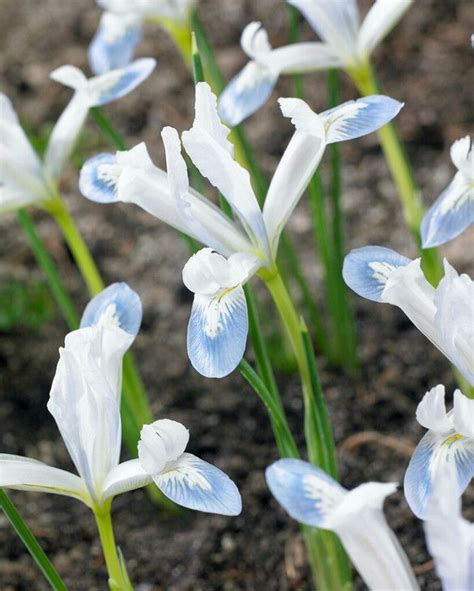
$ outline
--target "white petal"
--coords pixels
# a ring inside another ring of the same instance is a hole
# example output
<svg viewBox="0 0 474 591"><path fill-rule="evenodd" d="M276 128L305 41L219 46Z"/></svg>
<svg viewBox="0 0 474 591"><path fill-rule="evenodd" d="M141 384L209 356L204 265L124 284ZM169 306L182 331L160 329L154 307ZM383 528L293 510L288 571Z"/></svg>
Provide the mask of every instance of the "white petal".
<svg viewBox="0 0 474 591"><path fill-rule="evenodd" d="M141 488L153 482L152 478L142 467L139 459L134 459L122 463L112 469L107 476L103 484L103 494L102 499L103 501L123 493Z"/></svg>
<svg viewBox="0 0 474 591"><path fill-rule="evenodd" d="M466 437L472 438L474 441L474 400L466 397L458 388L454 393L453 418L453 422L456 432Z"/></svg>
<svg viewBox="0 0 474 591"><path fill-rule="evenodd" d="M366 135L375 131L393 119L400 111L404 104L384 95L373 95L344 103L319 115L323 121L327 134L326 139L327 143L331 143L353 139Z"/></svg>
<svg viewBox="0 0 474 591"><path fill-rule="evenodd" d="M466 136L459 140L455 141L451 147L450 152L451 158L454 164L460 172L464 175L466 179L474 180L474 152L472 148L472 142L470 136Z"/></svg>
<svg viewBox="0 0 474 591"><path fill-rule="evenodd" d="M434 481L448 470L450 465L455 466L457 478L453 481L452 495L460 497L468 485L474 475L474 440L462 437L453 429L449 433L439 434L429 430L418 445L411 459L405 475L404 486L405 496L410 507L417 517L424 519L432 494Z"/></svg>
<svg viewBox="0 0 474 591"><path fill-rule="evenodd" d="M260 56L264 55L272 50L269 41L267 32L260 22L255 21L248 24L244 29L242 33L240 42L243 50L250 58L258 60Z"/></svg>
<svg viewBox="0 0 474 591"><path fill-rule="evenodd" d="M376 0L368 13L361 26L358 43L359 50L363 54L370 54L373 50L380 42L392 29L402 17L409 7L413 4L413 0Z"/></svg>
<svg viewBox="0 0 474 591"><path fill-rule="evenodd" d="M228 129L221 124L217 114L216 99L206 83L199 83L196 87L196 117L192 129L183 133L182 138L187 152L203 176L207 178L225 197L258 247L268 254L268 242L261 211L251 185L250 174L234 160L231 154L230 142L225 139Z"/></svg>
<svg viewBox="0 0 474 591"><path fill-rule="evenodd" d="M38 196L26 193L22 190L20 190L14 186L0 183L0 213L2 213L20 208L28 205L38 200Z"/></svg>
<svg viewBox="0 0 474 591"><path fill-rule="evenodd" d="M65 65L56 69L50 73L50 78L55 81L75 90L84 89L87 85L87 79L83 72L77 67L70 65Z"/></svg>
<svg viewBox="0 0 474 591"><path fill-rule="evenodd" d="M220 117L230 125L235 126L239 124L258 110L266 103L270 96L278 78L278 74L257 62L251 61L231 80L222 93L219 98L218 108Z"/></svg>
<svg viewBox="0 0 474 591"><path fill-rule="evenodd" d="M45 166L52 178L58 178L66 161L70 156L73 150L78 137L86 119L90 107L86 95L82 92L76 92L56 123L50 136L45 156Z"/></svg>
<svg viewBox="0 0 474 591"><path fill-rule="evenodd" d="M457 173L453 180L432 205L422 220L421 229L423 248L429 248L438 246L447 242L458 236L474 223L474 185L472 181L467 180L463 173Z"/></svg>
<svg viewBox="0 0 474 591"><path fill-rule="evenodd" d="M117 189L119 177L122 170L118 164L116 156L108 153L101 153L87 160L84 164L81 170L79 182L79 188L82 194L89 199L95 202L102 203L112 203L118 201L118 193Z"/></svg>
<svg viewBox="0 0 474 591"><path fill-rule="evenodd" d="M422 400L419 404L416 411L416 418L419 424L438 433L445 433L453 429L453 423L447 415L445 403L445 387L442 385L438 385L425 394Z"/></svg>
<svg viewBox="0 0 474 591"><path fill-rule="evenodd" d="M214 296L195 294L194 301L188 326L187 343L188 355L193 366L197 371L206 377L221 378L231 373L241 361L245 351L248 329L248 316L245 296L241 285Z"/></svg>
<svg viewBox="0 0 474 591"><path fill-rule="evenodd" d="M327 528L327 521L331 514L342 501L347 491L323 471L305 461L292 459L283 459L275 462L267 468L265 474L267 483L273 495L291 517L302 523L316 527Z"/></svg>
<svg viewBox="0 0 474 591"><path fill-rule="evenodd" d="M344 259L343 272L343 277L346 284L356 293L361 296L376 302L381 302L382 294L385 287L390 276L398 267L407 265L412 261L390 249L377 246L368 246L352 250Z"/></svg>
<svg viewBox="0 0 474 591"><path fill-rule="evenodd" d="M359 18L356 0L288 0L288 3L294 6L302 13L313 29L317 32L319 36L331 46L335 52L339 53L345 63L350 64L357 58L357 40L359 29Z"/></svg>
<svg viewBox="0 0 474 591"><path fill-rule="evenodd" d="M140 298L137 293L130 288L126 283L121 282L110 285L88 303L81 318L81 328L97 325L102 322L106 313L113 316L112 320L115 320L118 327L135 337L139 330L141 323L143 312Z"/></svg>
<svg viewBox="0 0 474 591"><path fill-rule="evenodd" d="M92 71L96 74L102 74L115 69L121 68L129 64L133 57L134 50L141 38L142 32L142 19L134 15L117 15L106 11L101 18L99 26L88 49L88 56Z"/></svg>
<svg viewBox="0 0 474 591"><path fill-rule="evenodd" d="M456 475L452 470L447 470L434 484L433 495L428 507L424 526L427 545L430 553L434 559L436 572L441 580L444 591L457 591L474 589L474 527L463 518L461 512L461 499L453 493Z"/></svg>
<svg viewBox="0 0 474 591"><path fill-rule="evenodd" d="M305 102L298 99L280 99L280 103L284 116L291 118L297 128L283 155L272 179L265 202L263 210L264 219L273 254L277 251L279 238L285 225L307 187L317 168L324 152L326 146L324 129L321 121Z"/></svg>
<svg viewBox="0 0 474 591"><path fill-rule="evenodd" d="M340 58L332 50L330 46L324 43L316 42L308 42L306 43L296 43L278 48L274 49L268 54L263 57L260 61L273 71L285 74L303 73L338 67L342 65Z"/></svg>
<svg viewBox="0 0 474 591"><path fill-rule="evenodd" d="M138 445L138 453L140 464L144 471L148 474L152 476L161 472L165 467L167 460L167 455L165 445L163 439L157 435L154 429L151 425L144 425L141 431L140 438Z"/></svg>
<svg viewBox="0 0 474 591"><path fill-rule="evenodd" d="M134 0L132 6L129 0L97 0L97 3L104 9L119 14L129 14L130 12L144 16L154 16L172 20L181 21L188 17L189 12L196 3L196 0L164 0Z"/></svg>
<svg viewBox="0 0 474 591"><path fill-rule="evenodd" d="M176 503L187 508L205 512L231 516L238 515L241 511L241 498L236 486L224 472L191 454L184 453L177 461L167 466L163 472L153 478L156 484L165 495Z"/></svg>
<svg viewBox="0 0 474 591"><path fill-rule="evenodd" d="M165 419L161 419L149 425L154 431L156 437L158 437L163 443L166 455L166 461L168 462L177 460L184 452L189 441L189 432L184 425L176 421Z"/></svg>
<svg viewBox="0 0 474 591"><path fill-rule="evenodd" d="M85 486L82 480L76 475L66 471L46 465L44 463L19 456L12 456L5 454L0 454L0 487L37 492L44 492L74 497L79 500L88 504L90 500Z"/></svg>

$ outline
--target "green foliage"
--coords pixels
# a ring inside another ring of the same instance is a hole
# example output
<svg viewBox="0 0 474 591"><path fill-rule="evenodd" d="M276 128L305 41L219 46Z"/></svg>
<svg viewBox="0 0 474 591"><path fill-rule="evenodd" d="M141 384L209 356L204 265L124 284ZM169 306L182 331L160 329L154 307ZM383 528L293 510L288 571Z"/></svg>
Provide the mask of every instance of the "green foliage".
<svg viewBox="0 0 474 591"><path fill-rule="evenodd" d="M37 329L47 322L53 316L53 303L48 289L43 282L37 282L28 284L18 281L10 281L0 289L0 331L6 332L16 327L20 327L32 329Z"/></svg>

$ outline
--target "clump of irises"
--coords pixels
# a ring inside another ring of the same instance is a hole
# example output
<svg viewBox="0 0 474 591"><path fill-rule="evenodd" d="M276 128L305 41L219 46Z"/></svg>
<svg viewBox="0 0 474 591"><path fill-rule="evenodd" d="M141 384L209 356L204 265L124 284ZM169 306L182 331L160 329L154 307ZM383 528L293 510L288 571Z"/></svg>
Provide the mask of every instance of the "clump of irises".
<svg viewBox="0 0 474 591"><path fill-rule="evenodd" d="M114 149L90 156L78 175L78 192L97 204L133 203L177 231L176 240L184 239L191 255L181 270L184 285L194 295L183 356L203 377L220 379L238 370L265 405L275 439L275 461L265 470L266 483L278 503L300 525L315 586L320 591L346 591L352 587L351 563L370 590L419 588L405 552L384 517L384 500L398 489L398 483L367 482L347 491L340 482L331 422L318 373L317 352L351 373L357 368L356 336L348 289L371 301L396 305L451 363L458 385L448 412L444 385L434 385L419 401L415 418L426 431L406 467L403 489L410 510L423 521L427 545L444 590L461 591L474 588L474 538L472 526L461 515L461 499L474 474L474 283L467 274L458 274L446 259L442 264L435 248L457 237L474 222L474 164L471 138L458 139L451 148L455 177L426 212L393 122L405 104L380 91L369 57L413 3L409 0L376 0L363 20L354 0L288 0L290 45L273 49L262 23L250 22L241 35L242 48L251 61L225 86L211 46L197 14L198 2L187 0L97 0L104 11L88 51L92 78L70 64L55 70L50 77L75 91L52 132L43 158L34 151L7 96L0 94L0 211L15 211L69 326L47 402L74 465L74 473L28 458L0 453L0 487L65 495L87 504L95 517L112 590L132 590L125 558L116 547L110 510L115 496L144 486L159 509L174 512L177 506L234 517L243 509L235 482L216 467L185 451L190 434L182 424L169 419L154 420L145 388L129 351L142 323L141 297L119 278L108 288L61 196L61 176L89 113ZM193 125L185 131L166 126L161 131L167 170L155 165L144 142L130 148L101 108L136 89L155 71L155 58L132 59L145 27L159 25L171 35L195 82ZM419 256L415 260L382 246L363 246L345 254L341 198L341 159L337 144L377 132L401 201L403 212ZM268 184L240 124L271 100L281 74L294 75L295 95L278 99L283 125L291 125L292 135ZM81 318L26 208L37 206L50 214L60 228L91 296ZM284 229L304 195L308 195L323 268L327 313L319 309L300 264L300 253ZM290 428L274 367L279 358L270 345L264 320L274 326L278 318L280 350L289 350L301 383L303 450ZM54 589L67 588L3 491L0 503ZM302 90L301 75L328 69L329 108L318 111ZM348 73L362 97L339 101L338 68ZM254 277L265 285L274 304L271 320L252 290ZM298 15L303 14L321 41L299 42ZM333 182L326 188L318 168L328 158ZM325 190L332 200L332 218L322 204ZM120 463L122 438L132 459ZM253 362L246 361L250 344Z"/></svg>

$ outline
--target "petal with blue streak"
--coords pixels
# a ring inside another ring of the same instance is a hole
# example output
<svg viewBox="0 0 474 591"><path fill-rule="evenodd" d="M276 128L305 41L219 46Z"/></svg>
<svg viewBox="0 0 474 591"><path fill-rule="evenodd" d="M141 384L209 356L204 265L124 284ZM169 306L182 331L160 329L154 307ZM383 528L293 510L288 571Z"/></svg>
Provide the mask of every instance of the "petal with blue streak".
<svg viewBox="0 0 474 591"><path fill-rule="evenodd" d="M222 378L231 373L237 366L244 355L248 330L248 319L247 306L244 292L241 285L213 296L195 294L191 315L188 326L187 345L188 355L193 366L203 376L211 378Z"/></svg>
<svg viewBox="0 0 474 591"><path fill-rule="evenodd" d="M129 93L142 83L145 79L149 77L156 65L156 61L151 58L143 58L135 61L125 68L111 71L88 81L87 90L89 98L90 106L101 106L123 97Z"/></svg>
<svg viewBox="0 0 474 591"><path fill-rule="evenodd" d="M302 523L316 527L325 527L325 522L347 493L348 492L323 471L309 463L302 460L292 459L283 459L275 462L266 469L266 481L274 497L290 516Z"/></svg>
<svg viewBox="0 0 474 591"><path fill-rule="evenodd" d="M474 440L461 436L453 430L448 433L440 434L429 431L422 439L418 445L410 461L404 480L404 491L406 499L413 513L421 519L425 518L427 509L433 492L433 483L437 477L442 477L443 472L448 470L454 465L457 478L453 481L455 486L452 491L452 495L461 496L474 475Z"/></svg>
<svg viewBox="0 0 474 591"><path fill-rule="evenodd" d="M380 302L383 290L391 274L399 267L408 265L411 260L403 256L388 248L377 246L369 246L352 250L345 258L343 268L343 277L346 284L356 293L361 296L373 301Z"/></svg>
<svg viewBox="0 0 474 591"><path fill-rule="evenodd" d="M242 71L233 78L224 90L219 99L219 103L218 107L221 118L231 126L236 126L254 113L264 105L269 98L276 83L278 76L265 67L261 66L255 62L251 61L244 67Z"/></svg>
<svg viewBox="0 0 474 591"><path fill-rule="evenodd" d="M116 156L108 153L101 153L87 160L81 170L79 182L79 188L81 193L87 198L92 201L100 203L112 203L118 201L117 187L119 168L117 161Z"/></svg>
<svg viewBox="0 0 474 591"><path fill-rule="evenodd" d="M113 312L119 327L130 334L136 336L139 330L142 319L142 306L140 298L137 293L130 288L125 282L119 282L109 286L96 296L87 304L82 317L80 327L83 328L93 326L99 324L104 314L113 306Z"/></svg>
<svg viewBox="0 0 474 591"><path fill-rule="evenodd" d="M169 498L176 503L187 508L204 512L232 516L238 515L241 511L242 507L240 494L234 482L223 472L214 466L189 453L183 453L175 462L169 463L160 474L153 476L153 480L160 490Z"/></svg>
<svg viewBox="0 0 474 591"><path fill-rule="evenodd" d="M421 229L423 248L429 248L438 246L447 242L458 236L474 222L474 182L469 182L462 173L457 173L452 182L438 198L430 208L422 220Z"/></svg>
<svg viewBox="0 0 474 591"><path fill-rule="evenodd" d="M130 63L133 57L134 51L141 38L142 30L142 22L141 18L132 17L105 12L102 16L99 26L89 47L88 52L88 57L91 68L95 75L100 75L115 69L122 68Z"/></svg>
<svg viewBox="0 0 474 591"><path fill-rule="evenodd" d="M354 139L371 133L382 127L393 119L400 111L404 104L389 97L382 95L373 95L344 103L319 115L323 119L327 135L326 139L328 143L332 143Z"/></svg>

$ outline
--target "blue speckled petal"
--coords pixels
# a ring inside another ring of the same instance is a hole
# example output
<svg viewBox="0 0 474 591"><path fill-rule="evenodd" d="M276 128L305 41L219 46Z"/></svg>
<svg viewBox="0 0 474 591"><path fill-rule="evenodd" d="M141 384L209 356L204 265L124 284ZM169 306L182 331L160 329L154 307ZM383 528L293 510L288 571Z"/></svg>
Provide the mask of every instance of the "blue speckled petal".
<svg viewBox="0 0 474 591"><path fill-rule="evenodd" d="M474 440L457 435L453 431L446 434L440 434L429 431L422 439L418 445L410 461L404 480L404 491L406 499L413 513L423 520L433 491L433 482L439 476L453 463L456 468L457 479L456 483L457 487L451 492L455 495L461 496L474 475Z"/></svg>
<svg viewBox="0 0 474 591"><path fill-rule="evenodd" d="M380 302L383 290L390 275L396 268L407 265L412 261L388 248L377 246L368 246L361 248L352 250L345 258L343 268L343 276L344 280L349 287L359 295L373 301Z"/></svg>
<svg viewBox="0 0 474 591"><path fill-rule="evenodd" d="M79 186L80 192L87 198L92 201L100 203L112 203L118 201L117 188L117 182L118 178L115 172L117 169L117 163L116 156L108 153L101 153L87 160L83 166L80 173Z"/></svg>
<svg viewBox="0 0 474 591"><path fill-rule="evenodd" d="M350 101L322 113L319 115L323 119L327 135L327 143L339 142L357 138L371 133L379 129L393 119L400 111L404 104L384 95L374 95Z"/></svg>
<svg viewBox="0 0 474 591"><path fill-rule="evenodd" d="M447 242L458 236L474 222L474 184L466 179L463 174L457 173L452 182L433 204L424 217L421 226L423 248L429 248L438 246Z"/></svg>
<svg viewBox="0 0 474 591"><path fill-rule="evenodd" d="M89 47L88 52L88 58L92 72L97 75L103 74L109 71L127 66L132 60L135 48L141 38L142 30L142 24L141 19L127 16L122 16L105 12L102 17L99 26Z"/></svg>
<svg viewBox="0 0 474 591"><path fill-rule="evenodd" d="M238 286L224 295L210 296L196 294L194 300L188 327L187 345L189 358L194 368L205 377L214 378L222 378L231 373L237 366L244 355L248 330L248 317L246 300L242 287Z"/></svg>
<svg viewBox="0 0 474 591"><path fill-rule="evenodd" d="M177 504L190 509L211 513L232 516L240 514L242 507L240 494L234 482L223 472L214 466L189 453L183 453L177 461L167 465L163 472L153 477L154 482L165 495Z"/></svg>
<svg viewBox="0 0 474 591"><path fill-rule="evenodd" d="M326 518L348 492L322 470L303 460L291 459L283 459L275 462L265 470L267 483L273 495L290 516L302 523L316 527L324 527Z"/></svg>
<svg viewBox="0 0 474 591"><path fill-rule="evenodd" d="M88 81L88 89L91 106L101 106L123 97L129 93L142 83L145 79L149 77L156 65L156 61L151 58L142 58L122 69L114 70Z"/></svg>
<svg viewBox="0 0 474 591"><path fill-rule="evenodd" d="M231 126L235 126L239 124L263 106L270 96L275 85L278 77L269 70L261 66L254 62L249 62L240 73L233 78L222 93L219 99L218 108L220 117Z"/></svg>
<svg viewBox="0 0 474 591"><path fill-rule="evenodd" d="M103 315L112 304L115 307L114 314L118 321L119 327L130 334L136 336L139 330L142 319L142 306L140 298L137 293L130 288L125 282L119 282L109 286L91 300L87 305L81 319L81 328L97 325Z"/></svg>

